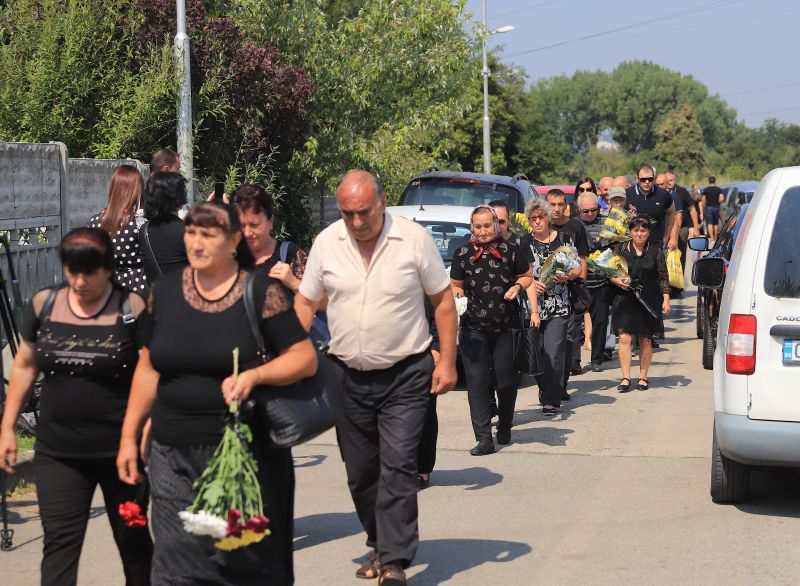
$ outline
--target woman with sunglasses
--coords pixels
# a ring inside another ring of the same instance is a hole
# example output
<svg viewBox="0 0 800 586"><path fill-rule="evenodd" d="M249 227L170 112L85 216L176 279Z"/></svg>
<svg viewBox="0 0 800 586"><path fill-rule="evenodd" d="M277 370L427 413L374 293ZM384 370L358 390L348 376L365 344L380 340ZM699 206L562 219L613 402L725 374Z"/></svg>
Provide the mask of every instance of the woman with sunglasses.
<svg viewBox="0 0 800 586"><path fill-rule="evenodd" d="M471 213L471 239L455 253L451 268L451 282L454 294L468 297L468 307L461 319L459 341L466 378L473 430L478 444L469 452L475 457L495 452L495 445L491 435L490 388L490 360L494 367L498 404L497 443L503 445L510 443L510 434L518 386L518 378L513 359L512 329L518 322L517 296L530 286L532 281L528 256L520 245L512 239L504 241L500 230L497 212L490 205L479 205Z"/></svg>

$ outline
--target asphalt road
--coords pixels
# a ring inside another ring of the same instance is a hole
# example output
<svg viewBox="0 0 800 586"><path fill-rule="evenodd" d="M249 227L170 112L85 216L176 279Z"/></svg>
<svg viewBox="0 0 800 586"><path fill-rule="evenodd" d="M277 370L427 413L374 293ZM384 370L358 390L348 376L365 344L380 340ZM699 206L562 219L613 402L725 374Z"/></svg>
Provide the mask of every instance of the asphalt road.
<svg viewBox="0 0 800 586"><path fill-rule="evenodd" d="M616 390L620 373L616 360L603 373L585 373L571 380L572 399L554 420L541 417L535 386L520 390L511 444L492 456L476 458L467 453L473 442L465 391L457 390L439 400L440 430L438 460L431 487L419 494L421 546L409 574L411 584L677 584L790 584L800 576L800 520L799 472L788 470L756 471L752 502L741 506L714 506L709 497L712 402L711 375L700 367L700 341L694 338L694 297L691 291L667 321L667 340L655 354L650 391L619 394ZM354 577L356 562L368 551L347 491L345 475L332 432L295 450L297 473L295 560L297 584L364 584ZM37 585L42 538L34 497L12 503L16 549L0 554L3 585ZM101 503L97 498L81 564L80 585L123 584L121 569Z"/></svg>

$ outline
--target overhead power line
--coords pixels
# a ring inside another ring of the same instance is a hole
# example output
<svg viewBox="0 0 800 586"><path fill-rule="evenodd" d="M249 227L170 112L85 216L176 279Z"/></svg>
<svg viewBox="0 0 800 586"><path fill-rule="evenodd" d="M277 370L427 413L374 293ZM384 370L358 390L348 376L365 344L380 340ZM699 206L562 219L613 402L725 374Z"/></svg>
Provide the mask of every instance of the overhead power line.
<svg viewBox="0 0 800 586"><path fill-rule="evenodd" d="M500 14L492 16L488 19L491 21L501 18L529 11L541 7L558 3L565 1L563 0L550 0L545 2L524 8L515 10Z"/></svg>
<svg viewBox="0 0 800 586"><path fill-rule="evenodd" d="M747 114L738 116L741 118L745 118L779 113L800 110L800 107L792 107L790 108L778 109L774 110L754 113Z"/></svg>
<svg viewBox="0 0 800 586"><path fill-rule="evenodd" d="M695 7L660 16L650 17L644 20L607 30L580 37L580 38L567 40L503 56L502 59L506 59L582 42L595 38L619 32L627 31L659 21L668 20L718 8L744 1L742 0L724 0L709 3Z"/></svg>
<svg viewBox="0 0 800 586"><path fill-rule="evenodd" d="M795 86L800 85L800 81L797 81L773 86L752 89L734 92L719 95L721 97L725 97L743 95L755 93L777 89L781 89Z"/></svg>

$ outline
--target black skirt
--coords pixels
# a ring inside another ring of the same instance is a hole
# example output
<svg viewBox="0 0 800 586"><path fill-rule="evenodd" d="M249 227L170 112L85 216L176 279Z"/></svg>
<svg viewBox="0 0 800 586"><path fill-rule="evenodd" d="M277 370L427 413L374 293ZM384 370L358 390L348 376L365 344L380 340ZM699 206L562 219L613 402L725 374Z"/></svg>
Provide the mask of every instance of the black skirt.
<svg viewBox="0 0 800 586"><path fill-rule="evenodd" d="M151 580L153 585L185 586L202 584L229 585L289 585L294 583L292 558L293 546L293 511L295 482L291 450L257 449L254 441L254 451L258 464L266 515L269 519L270 534L260 541L243 548L227 552L214 548L214 538L196 536L186 532L178 515L193 502L195 495L192 485L204 470L216 447L212 445L181 447L169 446L153 441L149 462L151 491L151 525L155 542Z"/></svg>

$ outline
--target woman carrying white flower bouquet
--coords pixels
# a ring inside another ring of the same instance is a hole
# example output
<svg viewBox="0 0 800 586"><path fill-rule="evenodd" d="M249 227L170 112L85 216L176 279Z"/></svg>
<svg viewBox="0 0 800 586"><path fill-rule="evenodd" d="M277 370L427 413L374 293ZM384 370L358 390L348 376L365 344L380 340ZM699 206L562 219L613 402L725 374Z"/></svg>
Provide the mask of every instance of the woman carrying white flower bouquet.
<svg viewBox="0 0 800 586"><path fill-rule="evenodd" d="M578 277L581 271L580 260L575 252L574 259L578 267L564 274L556 273L554 277L542 279L542 268L549 256L562 246L574 246L567 234L559 233L550 226L552 208L544 198L533 198L526 206L526 214L533 231L529 236L524 237L524 242L530 247L533 258L533 274L534 280L530 290L535 291L537 299L531 298L533 313L532 325L538 325L543 346L543 373L537 377L543 416L555 416L565 390L564 367L568 323L572 312L567 282ZM536 310L538 298L538 313Z"/></svg>
<svg viewBox="0 0 800 586"><path fill-rule="evenodd" d="M166 274L150 289L141 337L143 346L133 380L130 401L123 426L117 465L121 480L130 483L139 482L137 438L148 415L152 417L152 445L149 462L152 508L152 528L155 540L152 574L153 584L293 584L292 535L294 476L291 451L271 448L258 421L251 422L254 439L250 446L258 465L258 477L270 534L259 542L230 552L217 549L211 536L199 537L198 533L214 534L217 528L198 525L219 523L213 518L194 515L190 534L178 515L195 501L194 481L202 474L222 437L228 403L245 400L256 385L288 385L316 372L316 352L292 309L290 292L278 281L261 272L254 280L254 300L263 300L260 328L269 354L276 357L265 364L260 361L243 302L243 292L252 258L242 238L239 214L232 206L211 201L193 206L186 219L184 239L190 267ZM236 347L243 371L233 379L231 354Z"/></svg>

